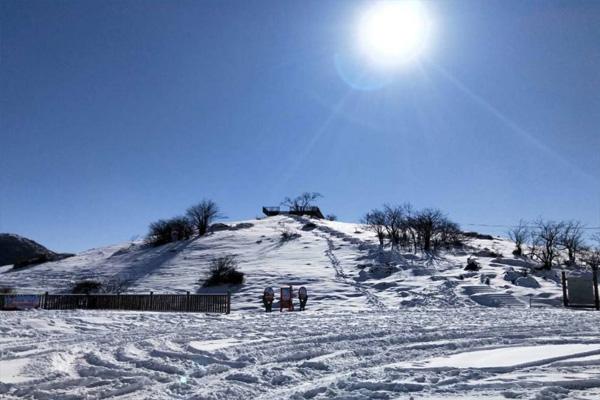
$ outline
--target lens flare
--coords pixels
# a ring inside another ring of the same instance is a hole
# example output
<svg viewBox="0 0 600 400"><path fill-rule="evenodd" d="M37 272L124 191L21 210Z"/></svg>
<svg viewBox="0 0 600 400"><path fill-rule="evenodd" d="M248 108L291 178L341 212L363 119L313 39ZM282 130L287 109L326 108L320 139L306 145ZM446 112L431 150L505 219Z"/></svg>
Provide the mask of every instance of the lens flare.
<svg viewBox="0 0 600 400"><path fill-rule="evenodd" d="M359 48L361 52L370 62L382 66L396 66L414 60L420 56L428 43L431 27L431 22L426 10L422 3L412 0L403 1L385 1L376 3L364 13L360 19L358 28Z"/></svg>

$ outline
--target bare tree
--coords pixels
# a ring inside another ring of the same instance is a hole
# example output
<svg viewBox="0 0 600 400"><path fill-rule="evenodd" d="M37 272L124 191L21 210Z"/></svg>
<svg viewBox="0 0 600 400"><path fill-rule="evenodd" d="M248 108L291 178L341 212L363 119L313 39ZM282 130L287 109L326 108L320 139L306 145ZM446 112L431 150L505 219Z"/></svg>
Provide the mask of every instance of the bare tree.
<svg viewBox="0 0 600 400"><path fill-rule="evenodd" d="M448 247L452 245L458 245L462 243L461 238L461 232L458 224L447 219L444 219L440 224L438 233L436 236L434 243L435 247L444 246Z"/></svg>
<svg viewBox="0 0 600 400"><path fill-rule="evenodd" d="M414 219L414 226L424 251L430 251L432 248L432 241L434 237L440 230L440 229L447 220L444 214L440 210L428 208L417 213Z"/></svg>
<svg viewBox="0 0 600 400"><path fill-rule="evenodd" d="M528 254L529 258L534 259L539 247L540 241L538 238L537 233L535 230L529 230L528 235L528 250L529 250Z"/></svg>
<svg viewBox="0 0 600 400"><path fill-rule="evenodd" d="M161 219L157 221L150 224L149 228L149 232L146 238L146 242L152 245L157 246L171 242L171 228L166 220Z"/></svg>
<svg viewBox="0 0 600 400"><path fill-rule="evenodd" d="M400 246L413 246L415 252L420 248L425 251L429 251L440 246L456 245L461 243L461 232L458 224L451 221L438 209L426 209L415 212L409 202L399 206L384 205L384 210L374 209L365 215L361 221L367 230L373 231L377 236L380 244L383 248L387 236L393 248Z"/></svg>
<svg viewBox="0 0 600 400"><path fill-rule="evenodd" d="M198 236L202 236L205 235L209 227L216 219L221 217L218 205L213 201L209 199L204 199L199 203L188 208L186 214L196 229Z"/></svg>
<svg viewBox="0 0 600 400"><path fill-rule="evenodd" d="M416 213L413 207L410 203L405 203L401 206L404 214L403 232L404 240L408 246L412 243L415 254L418 249L418 234L416 228L417 224Z"/></svg>
<svg viewBox="0 0 600 400"><path fill-rule="evenodd" d="M323 197L320 193L314 192L305 192L294 198L286 197L281 204L282 205L289 207L290 211L301 212L309 211L313 207L316 200Z"/></svg>
<svg viewBox="0 0 600 400"><path fill-rule="evenodd" d="M145 240L152 245L157 246L179 240L187 240L193 235L193 227L189 219L181 216L166 220L162 219L150 224L149 232Z"/></svg>
<svg viewBox="0 0 600 400"><path fill-rule="evenodd" d="M529 229L527 225L527 222L521 219L518 225L512 228L508 231L508 235L511 240L515 242L515 249L512 253L517 256L522 256L523 252L522 246L527 240L530 234Z"/></svg>
<svg viewBox="0 0 600 400"><path fill-rule="evenodd" d="M532 256L541 262L544 269L551 269L552 265L560 258L560 246L564 228L564 222L547 221L540 218L534 222L535 228L532 237Z"/></svg>
<svg viewBox="0 0 600 400"><path fill-rule="evenodd" d="M575 265L576 261L576 256L582 249L585 245L584 236L584 226L578 221L570 221L565 223L560 240L561 245L567 250L568 260L568 265Z"/></svg>
<svg viewBox="0 0 600 400"><path fill-rule="evenodd" d="M177 217L171 218L168 222L171 228L172 233L172 237L177 240L186 240L190 238L193 234L194 230L192 223L189 219L183 216L179 216Z"/></svg>
<svg viewBox="0 0 600 400"><path fill-rule="evenodd" d="M401 207L386 205L384 205L384 227L387 233L387 235L393 248L398 246L400 244L402 229L405 224L405 220L404 211Z"/></svg>
<svg viewBox="0 0 600 400"><path fill-rule="evenodd" d="M384 246L385 232L385 213L380 210L374 209L366 214L362 219L361 222L365 227L365 229L371 231L375 233L379 241L380 246L383 247Z"/></svg>
<svg viewBox="0 0 600 400"><path fill-rule="evenodd" d="M584 260L593 270L597 270L600 266L600 234L596 234L592 236L592 240L595 242L584 255Z"/></svg>

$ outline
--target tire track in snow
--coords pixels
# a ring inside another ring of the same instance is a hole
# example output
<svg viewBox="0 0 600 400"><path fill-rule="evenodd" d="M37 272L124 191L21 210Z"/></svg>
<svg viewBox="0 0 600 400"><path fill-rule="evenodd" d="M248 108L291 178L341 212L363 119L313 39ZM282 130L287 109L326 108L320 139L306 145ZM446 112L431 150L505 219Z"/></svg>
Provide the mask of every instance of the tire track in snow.
<svg viewBox="0 0 600 400"><path fill-rule="evenodd" d="M560 310L500 310L456 308L424 309L397 312L359 312L242 314L219 318L190 314L151 314L141 319L131 318L133 313L113 312L62 312L26 314L7 314L2 323L5 333L19 332L26 320L55 319L64 330L40 335L40 342L57 342L70 335L75 327L94 324L97 317L107 323L94 340L86 334L77 337L75 354L70 354L68 346L64 346L63 359L73 366L71 375L50 369L40 381L0 387L0 398L107 398L121 395L125 399L153 398L158 399L225 399L262 398L266 399L343 398L394 398L419 389L424 397L444 393L453 398L497 394L516 383L513 377L479 369L428 371L402 366L406 363L476 350L521 345L580 343L599 343L599 317L594 313L576 313ZM520 398L529 398L547 384L535 380L535 374L553 375L571 369L574 375L584 373L588 366L574 361L568 366L543 365L520 370L519 375L528 374ZM226 347L198 347L191 342L208 343L226 339ZM36 371L48 366L32 359ZM507 378L509 383L494 383ZM591 385L590 381L573 382Z"/></svg>

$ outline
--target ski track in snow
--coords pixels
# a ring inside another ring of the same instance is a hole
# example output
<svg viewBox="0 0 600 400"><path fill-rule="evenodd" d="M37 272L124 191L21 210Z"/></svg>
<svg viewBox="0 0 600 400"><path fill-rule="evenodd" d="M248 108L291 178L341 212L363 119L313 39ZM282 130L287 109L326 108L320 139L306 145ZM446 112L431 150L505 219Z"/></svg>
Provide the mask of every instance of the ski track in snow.
<svg viewBox="0 0 600 400"><path fill-rule="evenodd" d="M471 398L533 398L537 399L578 398L593 399L600 395L600 318L599 314L554 309L424 308L399 311L345 312L246 313L216 316L199 314L65 311L0 312L2 337L0 344L0 383L7 365L24 365L18 380L0 384L0 398L7 399L97 399L118 397L124 399L275 399L342 398L346 399ZM505 360L495 369L492 361L481 368L426 368L432 357L438 365L452 365L452 356L469 361L469 352L487 350L492 354L505 347L525 346L523 351L556 347L576 343L581 350L550 352L546 358L540 350L532 356L535 362L523 363Z"/></svg>
<svg viewBox="0 0 600 400"><path fill-rule="evenodd" d="M17 271L0 266L0 284L33 292L66 291L75 280L120 278L129 281L131 292L170 292L201 291L196 282L203 277L212 257L235 253L247 282L232 293L232 315L90 311L60 311L0 312L0 399L346 399L512 399L600 399L600 314L550 308L524 308L530 296L545 306L560 304L561 290L553 270L545 276L535 275L539 288L521 287L504 278L504 272L527 265L520 258L485 255L491 251L508 255L514 244L503 239L474 239L467 247L434 255L381 249L372 234L352 224L280 216L250 222L243 228L219 231L201 238L150 249L138 242L90 250L68 259ZM290 285L309 288L308 312L263 313L259 297L265 287ZM463 270L467 257L477 253L483 269L471 274ZM501 359L504 347L510 347L506 354L525 354L512 360ZM294 240L282 240L281 230L300 234ZM491 285L481 283L488 276Z"/></svg>

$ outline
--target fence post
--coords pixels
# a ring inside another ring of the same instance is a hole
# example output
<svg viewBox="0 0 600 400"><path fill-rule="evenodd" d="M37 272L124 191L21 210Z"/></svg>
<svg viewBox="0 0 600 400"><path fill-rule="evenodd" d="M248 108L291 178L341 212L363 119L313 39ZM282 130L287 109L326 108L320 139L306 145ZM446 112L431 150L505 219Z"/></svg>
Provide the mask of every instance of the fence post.
<svg viewBox="0 0 600 400"><path fill-rule="evenodd" d="M189 312L190 310L190 293L188 290L186 293L186 311Z"/></svg>
<svg viewBox="0 0 600 400"><path fill-rule="evenodd" d="M121 295L119 291L117 294L117 309L121 310Z"/></svg>
<svg viewBox="0 0 600 400"><path fill-rule="evenodd" d="M592 267L593 273L594 295L595 299L595 308L596 310L600 310L600 300L598 288L597 268L595 266L593 269Z"/></svg>
<svg viewBox="0 0 600 400"><path fill-rule="evenodd" d="M47 303L48 295L49 295L48 291L46 291L43 298L43 308L46 309L47 309Z"/></svg>
<svg viewBox="0 0 600 400"><path fill-rule="evenodd" d="M567 294L566 278L566 274L564 270L562 271L561 271L563 298L563 304L565 308L569 306Z"/></svg>
<svg viewBox="0 0 600 400"><path fill-rule="evenodd" d="M152 311L153 307L153 291L150 292L149 303L149 310Z"/></svg>
<svg viewBox="0 0 600 400"><path fill-rule="evenodd" d="M229 289L227 292L227 299L226 310L226 314L230 314L231 308L231 292Z"/></svg>

